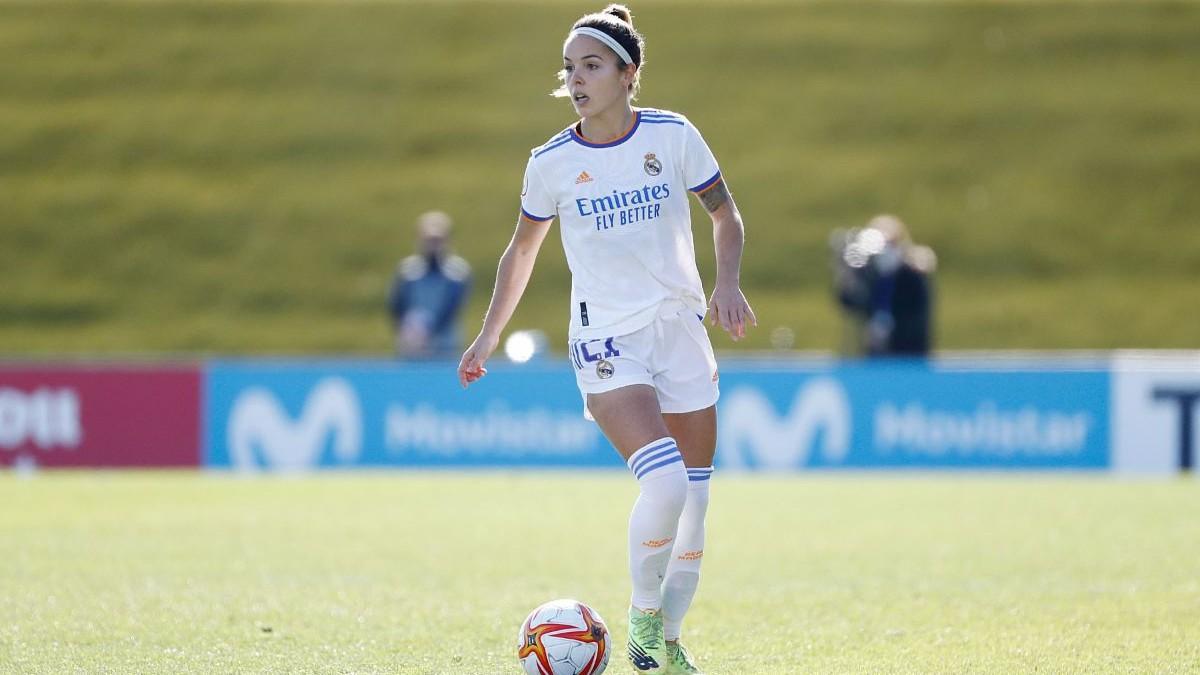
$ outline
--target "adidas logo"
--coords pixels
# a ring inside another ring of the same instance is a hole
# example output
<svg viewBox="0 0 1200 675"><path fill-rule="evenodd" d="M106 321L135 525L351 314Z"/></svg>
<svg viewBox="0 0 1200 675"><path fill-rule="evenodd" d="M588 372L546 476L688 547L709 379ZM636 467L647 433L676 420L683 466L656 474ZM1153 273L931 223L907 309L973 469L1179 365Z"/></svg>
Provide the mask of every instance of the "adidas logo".
<svg viewBox="0 0 1200 675"><path fill-rule="evenodd" d="M634 668L639 671L656 670L660 667L656 660L648 654L638 645L631 642L628 645L628 653L629 659Z"/></svg>
<svg viewBox="0 0 1200 675"><path fill-rule="evenodd" d="M593 181L593 179L585 170L579 174L575 181L576 185Z"/></svg>

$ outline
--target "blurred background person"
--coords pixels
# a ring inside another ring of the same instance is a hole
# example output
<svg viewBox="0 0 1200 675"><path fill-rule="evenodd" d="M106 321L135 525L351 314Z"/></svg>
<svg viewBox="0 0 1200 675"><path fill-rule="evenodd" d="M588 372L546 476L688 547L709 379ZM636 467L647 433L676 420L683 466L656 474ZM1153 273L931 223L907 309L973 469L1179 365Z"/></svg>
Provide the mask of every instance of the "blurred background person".
<svg viewBox="0 0 1200 675"><path fill-rule="evenodd" d="M864 228L833 233L831 243L835 256L835 288L839 302L850 320L851 351L870 356L927 356L931 350L934 295L932 276L936 266L936 256L930 247L915 245L905 224L897 216L884 214L873 217Z"/></svg>
<svg viewBox="0 0 1200 675"><path fill-rule="evenodd" d="M395 332L396 354L402 358L427 358L456 357L461 348L458 316L469 292L471 275L469 264L462 258L451 253L449 247L452 219L442 211L430 211L419 216L416 222L418 237L418 252L401 260L395 274L389 295L389 312Z"/></svg>

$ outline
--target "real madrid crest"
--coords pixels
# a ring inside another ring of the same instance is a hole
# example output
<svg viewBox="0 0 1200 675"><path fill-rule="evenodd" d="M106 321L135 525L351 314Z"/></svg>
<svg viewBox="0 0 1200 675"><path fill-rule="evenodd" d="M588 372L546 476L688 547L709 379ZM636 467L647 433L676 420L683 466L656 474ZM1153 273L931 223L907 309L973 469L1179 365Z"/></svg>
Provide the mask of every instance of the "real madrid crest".
<svg viewBox="0 0 1200 675"><path fill-rule="evenodd" d="M657 159L654 153L647 153L645 156L644 168L647 174L652 176L656 176L660 174L662 170L661 162Z"/></svg>
<svg viewBox="0 0 1200 675"><path fill-rule="evenodd" d="M614 375L615 369L611 362L602 359L597 364L596 368L597 376L601 379L609 379Z"/></svg>

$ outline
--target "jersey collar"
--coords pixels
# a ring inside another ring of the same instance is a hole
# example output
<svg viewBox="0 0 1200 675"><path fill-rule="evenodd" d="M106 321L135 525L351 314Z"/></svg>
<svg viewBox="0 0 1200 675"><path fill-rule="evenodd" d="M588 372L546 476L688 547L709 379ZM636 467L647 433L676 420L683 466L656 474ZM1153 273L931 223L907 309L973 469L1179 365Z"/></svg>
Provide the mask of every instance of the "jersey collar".
<svg viewBox="0 0 1200 675"><path fill-rule="evenodd" d="M601 143L594 143L587 140L577 132L577 124L571 126L571 136L577 143L590 148L605 148L617 146L623 143L633 136L640 124L641 120L641 110L635 110L633 123L627 131L615 139Z"/></svg>

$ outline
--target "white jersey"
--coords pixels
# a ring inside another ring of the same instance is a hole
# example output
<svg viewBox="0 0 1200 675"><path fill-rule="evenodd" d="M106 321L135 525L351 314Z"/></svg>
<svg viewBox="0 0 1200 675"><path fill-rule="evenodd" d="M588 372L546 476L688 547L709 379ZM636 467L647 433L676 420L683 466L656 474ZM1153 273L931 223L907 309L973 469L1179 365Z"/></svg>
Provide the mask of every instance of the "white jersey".
<svg viewBox="0 0 1200 675"><path fill-rule="evenodd" d="M628 334L650 324L662 302L678 300L699 315L705 314L706 300L696 264L687 191L698 193L716 184L721 177L717 162L696 128L684 116L663 110L637 109L632 127L620 138L606 143L591 143L570 127L532 151L526 170L520 206L526 219L541 222L559 218L563 245L572 276L571 339L600 338Z"/></svg>

